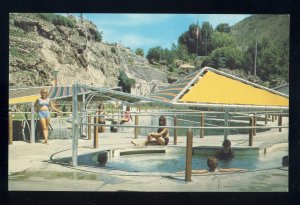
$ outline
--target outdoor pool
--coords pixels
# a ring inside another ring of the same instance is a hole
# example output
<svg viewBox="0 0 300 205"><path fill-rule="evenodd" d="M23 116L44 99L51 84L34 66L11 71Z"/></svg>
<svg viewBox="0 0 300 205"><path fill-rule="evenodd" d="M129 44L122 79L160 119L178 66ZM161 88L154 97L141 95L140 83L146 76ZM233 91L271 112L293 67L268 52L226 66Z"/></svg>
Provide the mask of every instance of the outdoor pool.
<svg viewBox="0 0 300 205"><path fill-rule="evenodd" d="M112 169L125 171L132 172L155 172L160 173L164 172L169 173L173 173L185 170L185 157L184 152L175 153L170 151L170 153L166 152L167 153L156 153L138 154L120 155L122 156L109 157L106 166L107 168ZM283 156L288 155L288 147L280 147L282 148L277 148L271 151L266 154L245 156L235 156L232 160L228 161L219 161L219 168L241 168L251 170L256 170L274 168L281 166L282 158ZM78 157L78 164L88 166L99 166L97 160L97 153L82 155ZM207 169L206 160L208 156L198 155L193 155L192 162L192 169Z"/></svg>

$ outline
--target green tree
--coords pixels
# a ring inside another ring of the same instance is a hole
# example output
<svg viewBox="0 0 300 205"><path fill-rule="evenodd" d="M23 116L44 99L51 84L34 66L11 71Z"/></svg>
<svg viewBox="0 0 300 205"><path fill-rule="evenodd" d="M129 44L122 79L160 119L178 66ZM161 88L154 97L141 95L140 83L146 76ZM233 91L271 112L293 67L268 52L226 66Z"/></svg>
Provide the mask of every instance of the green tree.
<svg viewBox="0 0 300 205"><path fill-rule="evenodd" d="M215 29L216 32L229 33L230 31L230 27L228 23L220 23Z"/></svg>
<svg viewBox="0 0 300 205"><path fill-rule="evenodd" d="M230 69L236 69L240 68L242 59L242 52L236 48L234 47L223 47L215 50L207 57L205 58L203 63L202 66L210 66L216 68L222 68L226 67Z"/></svg>
<svg viewBox="0 0 300 205"><path fill-rule="evenodd" d="M119 82L118 86L121 86L123 91L123 92L130 93L131 93L131 87L135 85L136 81L134 79L130 78L128 78L128 77L124 71L125 70L120 70L120 72L118 78Z"/></svg>
<svg viewBox="0 0 300 205"><path fill-rule="evenodd" d="M102 42L102 40L103 36L102 38L103 32L99 32L98 29L95 34L95 41L98 42Z"/></svg>
<svg viewBox="0 0 300 205"><path fill-rule="evenodd" d="M136 56L137 55L141 55L140 56L144 57L144 50L140 48L137 48L135 51Z"/></svg>
<svg viewBox="0 0 300 205"><path fill-rule="evenodd" d="M160 61L162 61L167 65L172 65L174 61L175 57L175 52L166 48L163 50L162 50L161 54Z"/></svg>
<svg viewBox="0 0 300 205"><path fill-rule="evenodd" d="M225 47L236 47L235 41L234 40L232 36L226 33L216 32L214 32L212 36L211 45L211 49L214 50L218 48Z"/></svg>
<svg viewBox="0 0 300 205"><path fill-rule="evenodd" d="M188 61L190 59L188 51L188 47L187 49L186 45L179 44L177 47L173 42L172 47L173 48L171 48L175 55L175 58L185 61Z"/></svg>
<svg viewBox="0 0 300 205"><path fill-rule="evenodd" d="M185 32L179 36L178 40L178 44L181 45L185 45L187 47L188 51L188 53L192 53L196 54L197 42L197 37L196 33L197 29L197 25L195 24L191 24L189 27L188 31ZM198 46L201 38L201 35L199 33L198 40ZM200 27L198 25L198 31L200 31Z"/></svg>
<svg viewBox="0 0 300 205"><path fill-rule="evenodd" d="M150 63L156 61L154 62L159 62L161 60L161 56L163 49L159 46L152 48L149 49L147 54L146 57Z"/></svg>
<svg viewBox="0 0 300 205"><path fill-rule="evenodd" d="M201 32L201 36L199 49L200 55L204 55L206 56L212 51L211 42L213 33L213 29L212 25L208 22L204 22L202 23Z"/></svg>
<svg viewBox="0 0 300 205"><path fill-rule="evenodd" d="M284 47L282 44L276 44L266 38L261 39L263 40L257 43L257 51L256 70L257 76L264 81L269 81L272 87L274 81L275 82L288 81L288 70L289 66L288 53L288 45ZM249 73L249 72L253 73L254 69L255 47L255 41L253 41L244 54L242 65L243 69Z"/></svg>

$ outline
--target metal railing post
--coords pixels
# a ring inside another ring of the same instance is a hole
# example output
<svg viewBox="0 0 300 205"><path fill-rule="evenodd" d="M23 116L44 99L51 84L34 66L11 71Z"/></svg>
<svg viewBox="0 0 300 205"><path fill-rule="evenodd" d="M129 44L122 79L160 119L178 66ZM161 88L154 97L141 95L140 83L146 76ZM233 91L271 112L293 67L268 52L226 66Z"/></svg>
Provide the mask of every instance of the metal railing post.
<svg viewBox="0 0 300 205"><path fill-rule="evenodd" d="M13 143L13 121L12 114L9 114L9 145L12 145Z"/></svg>
<svg viewBox="0 0 300 205"><path fill-rule="evenodd" d="M135 126L134 131L135 135L134 138L137 139L138 137L138 128ZM137 125L138 125L138 116L136 112L135 117L135 125Z"/></svg>
<svg viewBox="0 0 300 205"><path fill-rule="evenodd" d="M193 133L191 129L189 129L187 133L187 137L186 152L186 164L185 177L185 181L189 182L191 181L192 165L192 157L193 141Z"/></svg>
<svg viewBox="0 0 300 205"><path fill-rule="evenodd" d="M257 118L256 114L254 114L253 121L253 127L254 125L253 132L253 136L256 136L256 128L257 122Z"/></svg>
<svg viewBox="0 0 300 205"><path fill-rule="evenodd" d="M72 164L73 166L77 166L77 157L78 139L77 135L78 129L77 131L78 125L77 118L78 100L78 85L74 84L73 83L72 92L72 129Z"/></svg>
<svg viewBox="0 0 300 205"><path fill-rule="evenodd" d="M266 114L265 117L265 125L267 125L268 118Z"/></svg>
<svg viewBox="0 0 300 205"><path fill-rule="evenodd" d="M32 103L31 106L31 122L30 137L30 143L34 143L35 141L35 121L34 116L35 112L34 103Z"/></svg>
<svg viewBox="0 0 300 205"><path fill-rule="evenodd" d="M253 146L253 135L254 133L253 128L250 128L249 131L249 146ZM254 121L253 117L250 117L249 122L249 126L253 127L253 121Z"/></svg>
<svg viewBox="0 0 300 205"><path fill-rule="evenodd" d="M94 129L94 148L98 148L98 125L97 127L98 121L98 116L95 116L94 119L94 124L95 122Z"/></svg>
<svg viewBox="0 0 300 205"><path fill-rule="evenodd" d="M282 126L282 115L279 115L278 118L278 126ZM279 132L282 132L282 128L279 128Z"/></svg>
<svg viewBox="0 0 300 205"><path fill-rule="evenodd" d="M91 140L91 132L92 126L91 125L92 119L89 113L88 118L88 124L89 122L88 129L88 140Z"/></svg>
<svg viewBox="0 0 300 205"><path fill-rule="evenodd" d="M200 138L204 138L204 125L205 127L204 122L205 122L204 117L204 113L201 113L201 126L202 128L200 130Z"/></svg>
<svg viewBox="0 0 300 205"><path fill-rule="evenodd" d="M174 128L174 145L177 145L177 128ZM177 118L175 114L174 119L174 126L177 126Z"/></svg>

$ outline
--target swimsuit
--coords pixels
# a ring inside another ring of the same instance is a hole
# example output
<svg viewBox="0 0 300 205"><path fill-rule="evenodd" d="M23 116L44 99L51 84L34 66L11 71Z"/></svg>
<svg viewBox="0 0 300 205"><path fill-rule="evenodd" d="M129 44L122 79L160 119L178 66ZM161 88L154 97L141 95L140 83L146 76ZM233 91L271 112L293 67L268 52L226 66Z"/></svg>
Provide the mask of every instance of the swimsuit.
<svg viewBox="0 0 300 205"><path fill-rule="evenodd" d="M124 115L124 119L128 120L126 121L129 122L130 118L130 111L126 111Z"/></svg>
<svg viewBox="0 0 300 205"><path fill-rule="evenodd" d="M98 123L101 124L105 124L104 111L98 111L98 117L99 115L98 119Z"/></svg>
<svg viewBox="0 0 300 205"><path fill-rule="evenodd" d="M233 153L230 149L228 153L224 153L224 151L222 149L217 153L216 158L218 158L220 160L225 160L233 158Z"/></svg>
<svg viewBox="0 0 300 205"><path fill-rule="evenodd" d="M39 110L38 114L40 119L43 118L48 118L50 117L50 113L49 110ZM39 97L39 101L38 106L39 104L40 108L43 106L47 106L48 108L49 104L49 100L48 98L44 100L40 98Z"/></svg>

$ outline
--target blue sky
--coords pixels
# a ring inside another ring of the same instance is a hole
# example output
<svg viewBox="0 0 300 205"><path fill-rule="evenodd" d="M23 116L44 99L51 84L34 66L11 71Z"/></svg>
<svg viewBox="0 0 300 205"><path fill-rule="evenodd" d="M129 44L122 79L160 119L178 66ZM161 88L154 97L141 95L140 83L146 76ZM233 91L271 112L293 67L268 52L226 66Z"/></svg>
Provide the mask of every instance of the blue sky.
<svg viewBox="0 0 300 205"><path fill-rule="evenodd" d="M83 13L83 17L93 22L97 27L99 31L103 32L103 41L106 41L110 43L121 43L124 47L130 47L134 52L136 48L140 48L144 49L144 53L146 54L149 48L159 46L170 49L173 42L177 45L178 38L183 32L187 31L190 24L199 22L199 26L204 21L208 21L214 28L221 23L227 23L231 26L251 15L231 14L115 14L107 14ZM78 16L80 14L72 14Z"/></svg>

